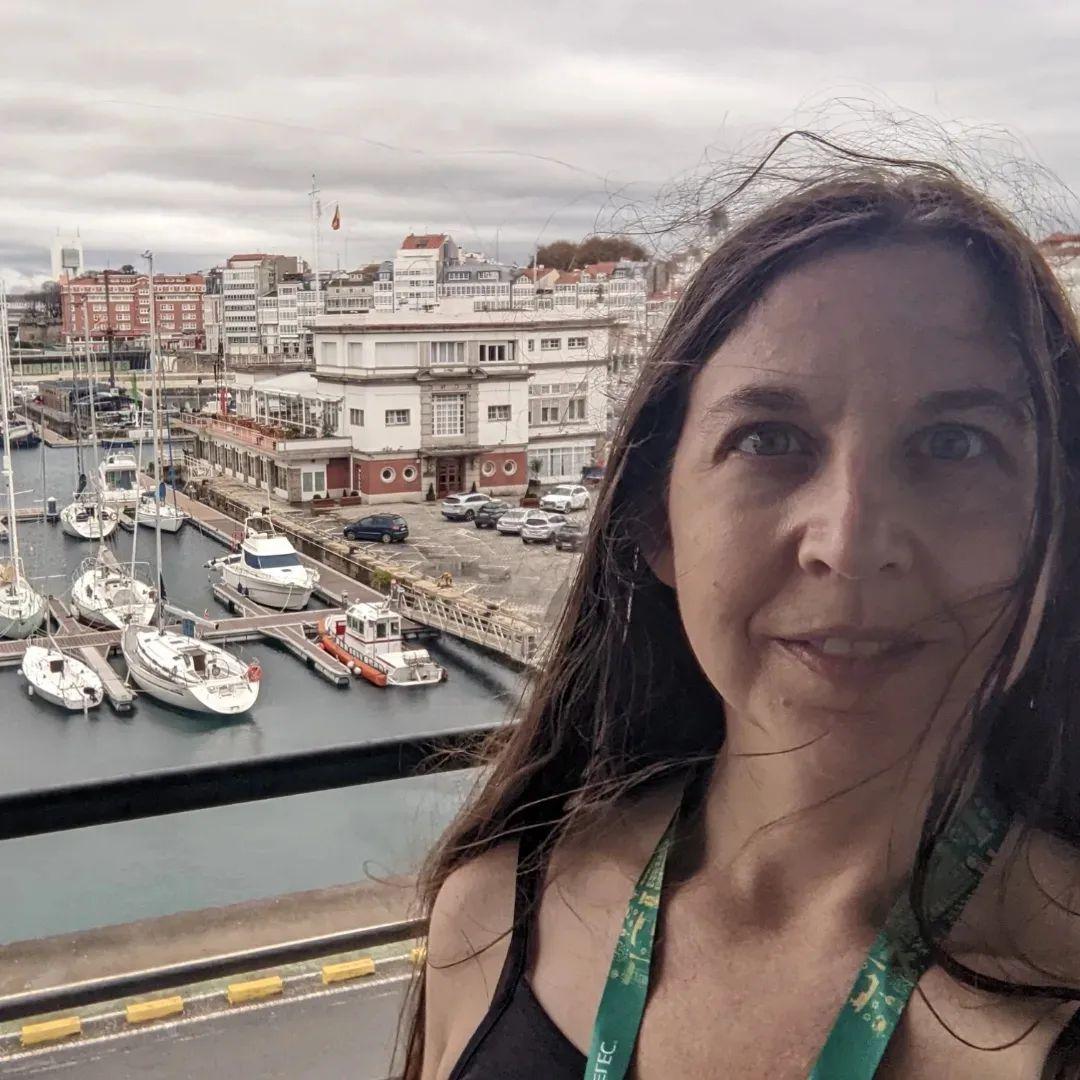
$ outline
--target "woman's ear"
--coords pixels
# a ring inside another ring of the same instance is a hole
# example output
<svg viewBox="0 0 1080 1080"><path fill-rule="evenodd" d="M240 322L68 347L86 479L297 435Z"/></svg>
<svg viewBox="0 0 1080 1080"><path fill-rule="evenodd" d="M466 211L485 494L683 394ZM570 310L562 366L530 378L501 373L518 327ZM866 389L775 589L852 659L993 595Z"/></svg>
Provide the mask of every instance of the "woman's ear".
<svg viewBox="0 0 1080 1080"><path fill-rule="evenodd" d="M670 540L665 537L657 536L652 543L642 543L640 550L654 576L663 584L674 590L675 584L675 572L672 546Z"/></svg>

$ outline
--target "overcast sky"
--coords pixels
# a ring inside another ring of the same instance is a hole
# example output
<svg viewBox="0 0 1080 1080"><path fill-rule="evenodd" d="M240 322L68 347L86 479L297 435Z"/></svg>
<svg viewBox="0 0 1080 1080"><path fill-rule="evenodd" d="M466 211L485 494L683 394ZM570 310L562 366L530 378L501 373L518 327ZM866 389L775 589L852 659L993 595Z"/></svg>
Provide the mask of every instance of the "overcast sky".
<svg viewBox="0 0 1080 1080"><path fill-rule="evenodd" d="M525 259L535 243L587 234L615 199L648 201L658 186L728 146L792 123L834 97L867 96L941 119L1004 125L1070 186L1080 189L1079 4L984 0L909 0L904 4L775 0L738 4L576 0L568 2L329 4L301 0L146 2L24 2L6 5L0 49L0 276L16 289L48 274L50 240L57 230L81 230L89 265L118 265L153 247L163 270L201 269L241 250L312 254L308 191L315 170L323 193L322 266L352 265L388 255L409 230L448 230L463 247L494 253L498 229L501 257ZM329 231L333 205L341 206L342 229Z"/></svg>

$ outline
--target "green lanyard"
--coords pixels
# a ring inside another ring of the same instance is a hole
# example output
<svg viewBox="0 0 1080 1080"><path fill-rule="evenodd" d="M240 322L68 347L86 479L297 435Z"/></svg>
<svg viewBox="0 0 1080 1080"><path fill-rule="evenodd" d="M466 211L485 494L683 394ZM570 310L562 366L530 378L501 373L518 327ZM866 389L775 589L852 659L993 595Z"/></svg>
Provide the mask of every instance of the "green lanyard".
<svg viewBox="0 0 1080 1080"><path fill-rule="evenodd" d="M921 936L906 890L897 900L864 963L807 1080L872 1080L916 983L930 964L931 949ZM677 810L637 883L629 903L593 1029L584 1080L626 1080L647 998L652 954L666 864L678 820ZM943 936L959 916L1004 838L1010 822L987 795L974 795L959 812L935 849L929 868L929 917L935 937Z"/></svg>

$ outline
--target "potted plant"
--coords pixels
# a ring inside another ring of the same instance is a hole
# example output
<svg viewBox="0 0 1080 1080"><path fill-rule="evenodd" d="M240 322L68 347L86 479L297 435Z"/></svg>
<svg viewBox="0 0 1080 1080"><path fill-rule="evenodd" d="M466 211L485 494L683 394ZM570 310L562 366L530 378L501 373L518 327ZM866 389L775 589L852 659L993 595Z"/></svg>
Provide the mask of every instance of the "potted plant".
<svg viewBox="0 0 1080 1080"><path fill-rule="evenodd" d="M432 483L429 483L429 487L425 496L425 501L430 502L436 501L436 495L434 487Z"/></svg>
<svg viewBox="0 0 1080 1080"><path fill-rule="evenodd" d="M539 504L541 484L539 474L542 468L542 461L538 458L534 458L529 463L530 475L525 493L521 500L520 505L524 507L537 507Z"/></svg>

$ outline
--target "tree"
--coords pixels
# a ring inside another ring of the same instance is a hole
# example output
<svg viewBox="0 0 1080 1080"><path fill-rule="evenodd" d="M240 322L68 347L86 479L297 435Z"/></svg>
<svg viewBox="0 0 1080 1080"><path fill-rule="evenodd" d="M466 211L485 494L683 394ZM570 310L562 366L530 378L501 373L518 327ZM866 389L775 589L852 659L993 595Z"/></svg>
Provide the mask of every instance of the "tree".
<svg viewBox="0 0 1080 1080"><path fill-rule="evenodd" d="M591 236L578 243L565 240L557 240L538 249L537 256L540 265L561 270L569 270L600 262L614 262L620 259L643 261L647 258L647 253L639 244L624 236L601 237Z"/></svg>
<svg viewBox="0 0 1080 1080"><path fill-rule="evenodd" d="M61 317L61 294L60 287L56 282L48 281L43 284L42 291L42 302L47 317L52 321L59 321Z"/></svg>
<svg viewBox="0 0 1080 1080"><path fill-rule="evenodd" d="M132 264L124 263L120 268L119 272L123 274L135 274L136 272L135 268Z"/></svg>

